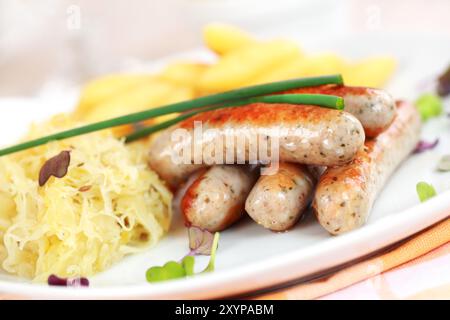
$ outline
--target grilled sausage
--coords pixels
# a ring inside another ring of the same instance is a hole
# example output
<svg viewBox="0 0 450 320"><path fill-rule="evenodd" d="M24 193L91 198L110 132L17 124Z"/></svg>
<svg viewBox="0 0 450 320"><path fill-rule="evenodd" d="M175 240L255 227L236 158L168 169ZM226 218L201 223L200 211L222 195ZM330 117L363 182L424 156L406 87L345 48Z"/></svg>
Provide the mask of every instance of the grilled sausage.
<svg viewBox="0 0 450 320"><path fill-rule="evenodd" d="M199 176L205 172L205 168L203 168L191 174L186 181L179 186L176 190L173 190L174 194L174 196L172 202L172 210L174 214L174 215L178 215L182 216L181 210L181 206L182 200L188 189Z"/></svg>
<svg viewBox="0 0 450 320"><path fill-rule="evenodd" d="M363 145L365 138L364 131L359 121L352 115L346 112L313 106L304 105L300 106L287 104L269 104L256 103L245 106L221 109L202 113L188 119L175 126L168 129L155 138L150 149L149 164L162 178L172 185L177 184L185 179L187 175L202 166L217 164L216 158L208 162L204 156L210 154L214 149L214 156L219 156L221 163L236 163L239 156L248 162L251 149L250 141L264 141L268 147L268 157L273 163L277 161L329 166L342 165L353 159L357 152ZM174 150L192 150L188 163L175 163L172 157ZM195 139L195 122L201 123L204 139L199 141ZM183 128L187 138L172 141L172 134ZM261 152L255 155L257 161L266 160L261 158ZM244 145L239 143L239 139L246 138ZM257 144L258 150L261 150L261 145ZM234 157L225 157L231 153ZM197 158L197 164L193 164Z"/></svg>
<svg viewBox="0 0 450 320"><path fill-rule="evenodd" d="M193 225L212 232L223 230L241 218L244 213L245 200L253 185L256 179L255 174L249 171L247 166L224 166L214 166L208 169L202 169L203 171L188 188L181 202L181 211L185 219L186 225L190 226Z"/></svg>
<svg viewBox="0 0 450 320"><path fill-rule="evenodd" d="M246 211L254 221L266 228L275 231L284 231L292 227L300 218L312 199L314 188L314 179L312 175L305 166L296 164L286 163L280 163L279 168L277 173L272 175L264 175L260 177L247 198L245 206Z"/></svg>
<svg viewBox="0 0 450 320"><path fill-rule="evenodd" d="M367 141L364 147L350 164L339 167L329 168L320 178L313 203L313 209L321 225L332 234L340 234L357 228L365 223L375 200L380 191L397 166L409 155L416 145L419 138L421 122L418 112L414 106L405 102L399 102L398 107L398 115L389 128L375 139Z"/></svg>
<svg viewBox="0 0 450 320"><path fill-rule="evenodd" d="M325 171L326 171L327 167L321 166L317 166L311 165L307 167L309 172L315 178L316 182Z"/></svg>
<svg viewBox="0 0 450 320"><path fill-rule="evenodd" d="M389 127L395 117L396 113L395 101L389 94L382 90L363 87L354 87L335 85L325 85L321 86L293 89L286 93L303 93L320 94L335 95L344 98L345 106L344 110L354 115L363 125L367 137L375 137Z"/></svg>

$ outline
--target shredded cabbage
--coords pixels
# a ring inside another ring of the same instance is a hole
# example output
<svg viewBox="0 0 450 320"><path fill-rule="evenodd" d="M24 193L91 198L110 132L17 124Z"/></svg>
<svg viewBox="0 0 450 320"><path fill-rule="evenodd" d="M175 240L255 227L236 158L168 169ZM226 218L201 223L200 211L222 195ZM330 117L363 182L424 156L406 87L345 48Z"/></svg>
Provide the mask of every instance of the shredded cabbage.
<svg viewBox="0 0 450 320"><path fill-rule="evenodd" d="M8 272L39 281L46 281L50 274L67 277L89 276L104 270L127 254L138 252L156 243L169 229L172 214L171 209L172 194L154 172L149 169L146 163L146 145L142 143L127 145L115 138L110 130L50 143L43 146L0 158L0 264ZM44 163L64 150L70 150L71 160L67 175L62 178L51 177L43 187L38 186L39 172ZM33 125L26 139L37 138L75 125L67 115L58 115L45 124Z"/></svg>

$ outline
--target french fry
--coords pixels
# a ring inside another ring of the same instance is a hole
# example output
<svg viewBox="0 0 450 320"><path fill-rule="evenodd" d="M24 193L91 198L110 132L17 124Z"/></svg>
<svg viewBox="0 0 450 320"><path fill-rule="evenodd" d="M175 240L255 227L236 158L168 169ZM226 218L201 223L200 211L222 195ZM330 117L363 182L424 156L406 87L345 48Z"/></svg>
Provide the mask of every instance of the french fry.
<svg viewBox="0 0 450 320"><path fill-rule="evenodd" d="M150 80L143 82L136 86L112 96L102 103L97 105L89 112L85 115L84 120L91 122L103 120L123 115L129 113L141 111L160 104L163 99L169 95L174 86L164 81L157 79L150 79Z"/></svg>
<svg viewBox="0 0 450 320"><path fill-rule="evenodd" d="M343 69L346 63L341 58L333 54L326 54L328 53L311 56L305 56L286 61L277 68L269 70L265 73L246 85L251 85L263 83L267 83L275 81L279 81L294 78L310 76L315 76L340 73Z"/></svg>
<svg viewBox="0 0 450 320"><path fill-rule="evenodd" d="M225 91L245 86L271 82L300 77L342 73L346 84L363 86L382 87L392 75L396 66L396 61L390 57L374 57L365 59L356 63L349 63L336 54L328 53L304 56L295 42L284 40L258 41L239 29L228 25L212 24L204 28L205 42L209 48L220 55L218 61L212 65L194 62L177 62L170 64L158 75L131 74L112 74L92 81L86 85L81 95L79 104L74 114L80 120L91 122L108 119L158 106L195 98L201 95ZM149 125L170 119L177 115L168 115L133 125L123 126L115 129L116 134L122 135L133 131L134 126Z"/></svg>
<svg viewBox="0 0 450 320"><path fill-rule="evenodd" d="M394 72L396 67L396 60L391 57L372 57L363 60L355 64L347 66L342 72L344 81L347 85L361 86L365 86L379 88L383 87L387 82Z"/></svg>
<svg viewBox="0 0 450 320"><path fill-rule="evenodd" d="M162 105L164 105L176 103L193 99L196 97L192 88L186 87L174 87L169 96L168 96L162 101ZM151 123L160 123L171 119L174 118L180 114L176 113L172 113L174 114L170 114L158 117L159 118L149 120L145 122L146 124Z"/></svg>
<svg viewBox="0 0 450 320"><path fill-rule="evenodd" d="M285 62L276 68L269 70L260 76L250 81L245 85L253 85L272 82L277 81L285 80L293 78L301 77L305 72L306 67L305 65L306 63L304 57L299 57L289 60L285 61Z"/></svg>
<svg viewBox="0 0 450 320"><path fill-rule="evenodd" d="M163 79L178 85L190 87L194 87L195 88L198 81L202 74L207 70L208 66L207 64L186 62L176 62L166 66L164 70L161 72L160 77Z"/></svg>
<svg viewBox="0 0 450 320"><path fill-rule="evenodd" d="M220 55L224 55L236 50L244 46L250 45L256 43L256 40L254 39L248 34L244 32L240 29L233 26L217 23L206 25L203 31L203 35L206 46L213 51Z"/></svg>
<svg viewBox="0 0 450 320"><path fill-rule="evenodd" d="M114 96L109 100L93 108L91 112L86 115L83 120L87 122L94 122L109 119L123 115L140 111L172 103L193 99L194 97L194 92L192 88L176 86L163 80L153 79L145 83L133 88L129 91L123 92L119 95ZM118 136L122 136L133 131L135 126L144 125L161 122L177 115L173 114L145 121L139 124L121 126L114 129L114 133Z"/></svg>
<svg viewBox="0 0 450 320"><path fill-rule="evenodd" d="M222 57L217 63L206 70L199 82L199 88L202 93L209 93L225 91L240 87L260 76L269 70L278 68L283 62L300 57L301 52L297 44L293 42L282 40L274 40L272 41L255 44L238 49Z"/></svg>
<svg viewBox="0 0 450 320"><path fill-rule="evenodd" d="M279 67L268 72L248 83L245 85L253 85L257 84L283 80L299 77L324 75L327 74L342 73L344 78L345 85L376 87L383 87L392 75L395 69L396 63L395 59L388 57L377 57L369 58L354 64L347 63L341 58L332 54L323 54L321 55L304 57L287 61Z"/></svg>
<svg viewBox="0 0 450 320"><path fill-rule="evenodd" d="M149 75L135 74L114 74L101 77L90 82L83 88L75 114L79 118L83 118L85 114L89 113L92 108L108 100L113 96L122 92L126 91L142 82L146 82L153 77Z"/></svg>
<svg viewBox="0 0 450 320"><path fill-rule="evenodd" d="M345 65L345 61L337 55L332 53L323 53L321 54L313 55L305 57L303 61L303 70L300 76L315 76L340 73L343 69Z"/></svg>

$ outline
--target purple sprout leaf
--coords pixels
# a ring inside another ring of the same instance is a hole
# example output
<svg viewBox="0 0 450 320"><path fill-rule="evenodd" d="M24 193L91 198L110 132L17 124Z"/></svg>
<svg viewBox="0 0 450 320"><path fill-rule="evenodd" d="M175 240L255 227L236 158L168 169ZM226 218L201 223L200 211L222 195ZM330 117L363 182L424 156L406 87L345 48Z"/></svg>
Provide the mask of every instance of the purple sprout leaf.
<svg viewBox="0 0 450 320"><path fill-rule="evenodd" d="M50 275L48 279L48 285L53 286L75 287L89 287L89 281L88 279L83 277L71 278L62 278L55 275Z"/></svg>
<svg viewBox="0 0 450 320"><path fill-rule="evenodd" d="M188 255L194 256L197 255L211 255L212 246L214 241L214 234L206 230L196 227L188 227L189 242L190 252Z"/></svg>
<svg viewBox="0 0 450 320"><path fill-rule="evenodd" d="M434 149L438 144L439 143L439 139L434 140L436 141L431 142L423 141L424 140L419 141L416 147L413 152L413 154L419 154L425 152L425 151Z"/></svg>
<svg viewBox="0 0 450 320"><path fill-rule="evenodd" d="M67 174L71 159L70 155L70 151L63 151L59 154L51 158L45 162L41 169L39 173L39 186L44 186L50 178L52 176L59 178L63 178Z"/></svg>

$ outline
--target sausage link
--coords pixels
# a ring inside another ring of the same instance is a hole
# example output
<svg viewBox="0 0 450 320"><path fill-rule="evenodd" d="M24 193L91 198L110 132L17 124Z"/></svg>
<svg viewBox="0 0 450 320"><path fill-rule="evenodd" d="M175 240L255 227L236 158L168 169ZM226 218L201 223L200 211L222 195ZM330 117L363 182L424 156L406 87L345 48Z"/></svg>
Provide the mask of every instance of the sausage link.
<svg viewBox="0 0 450 320"><path fill-rule="evenodd" d="M354 115L363 125L367 137L375 137L382 132L387 129L394 119L396 114L395 100L386 92L378 89L362 87L355 87L335 85L325 85L321 86L295 89L288 91L288 93L301 93L320 94L335 95L344 98L345 106L344 110Z"/></svg>
<svg viewBox="0 0 450 320"><path fill-rule="evenodd" d="M188 188L181 202L181 211L185 219L185 223L189 226L193 225L212 232L223 230L241 218L244 213L245 200L253 185L256 179L255 174L249 171L247 166L214 166L208 169L202 169L203 171Z"/></svg>
<svg viewBox="0 0 450 320"><path fill-rule="evenodd" d="M320 178L313 203L313 209L321 225L332 234L340 234L357 228L365 223L372 208L374 201L387 180L396 168L411 152L415 147L419 139L421 123L417 109L409 103L398 102L398 115L389 128L375 139L367 141L364 147L350 164L339 167L329 168Z"/></svg>
<svg viewBox="0 0 450 320"><path fill-rule="evenodd" d="M149 164L161 177L172 185L184 180L190 173L205 165L202 155L208 154L211 150L215 150L215 155L222 155L221 160L226 161L225 155L230 153L241 156L248 162L251 144L246 142L242 149L238 142L243 136L248 141L264 140L269 147L278 145L276 152L281 162L291 162L296 163L329 166L341 165L351 161L363 144L365 139L364 131L361 124L354 116L347 112L307 105L273 104L254 103L246 106L221 109L202 113L188 119L175 126L168 129L155 138L150 149ZM191 150L190 163L177 164L172 161L171 154L178 149ZM201 123L205 138L201 143L194 142L194 123ZM188 138L180 141L172 141L172 134L178 129L185 129ZM200 164L192 165L200 152ZM268 153L268 157L272 160L275 155ZM217 163L213 158L212 164L222 164L226 162ZM232 159L231 163L236 163L236 159ZM266 160L258 157L257 161ZM257 152L256 157L262 156ZM230 145L229 141L235 141Z"/></svg>
<svg viewBox="0 0 450 320"><path fill-rule="evenodd" d="M305 166L296 164L286 163L280 163L278 172L272 175L264 175L260 177L247 198L245 206L246 211L254 221L266 228L275 231L284 231L289 229L299 220L312 199L314 188L314 178Z"/></svg>

